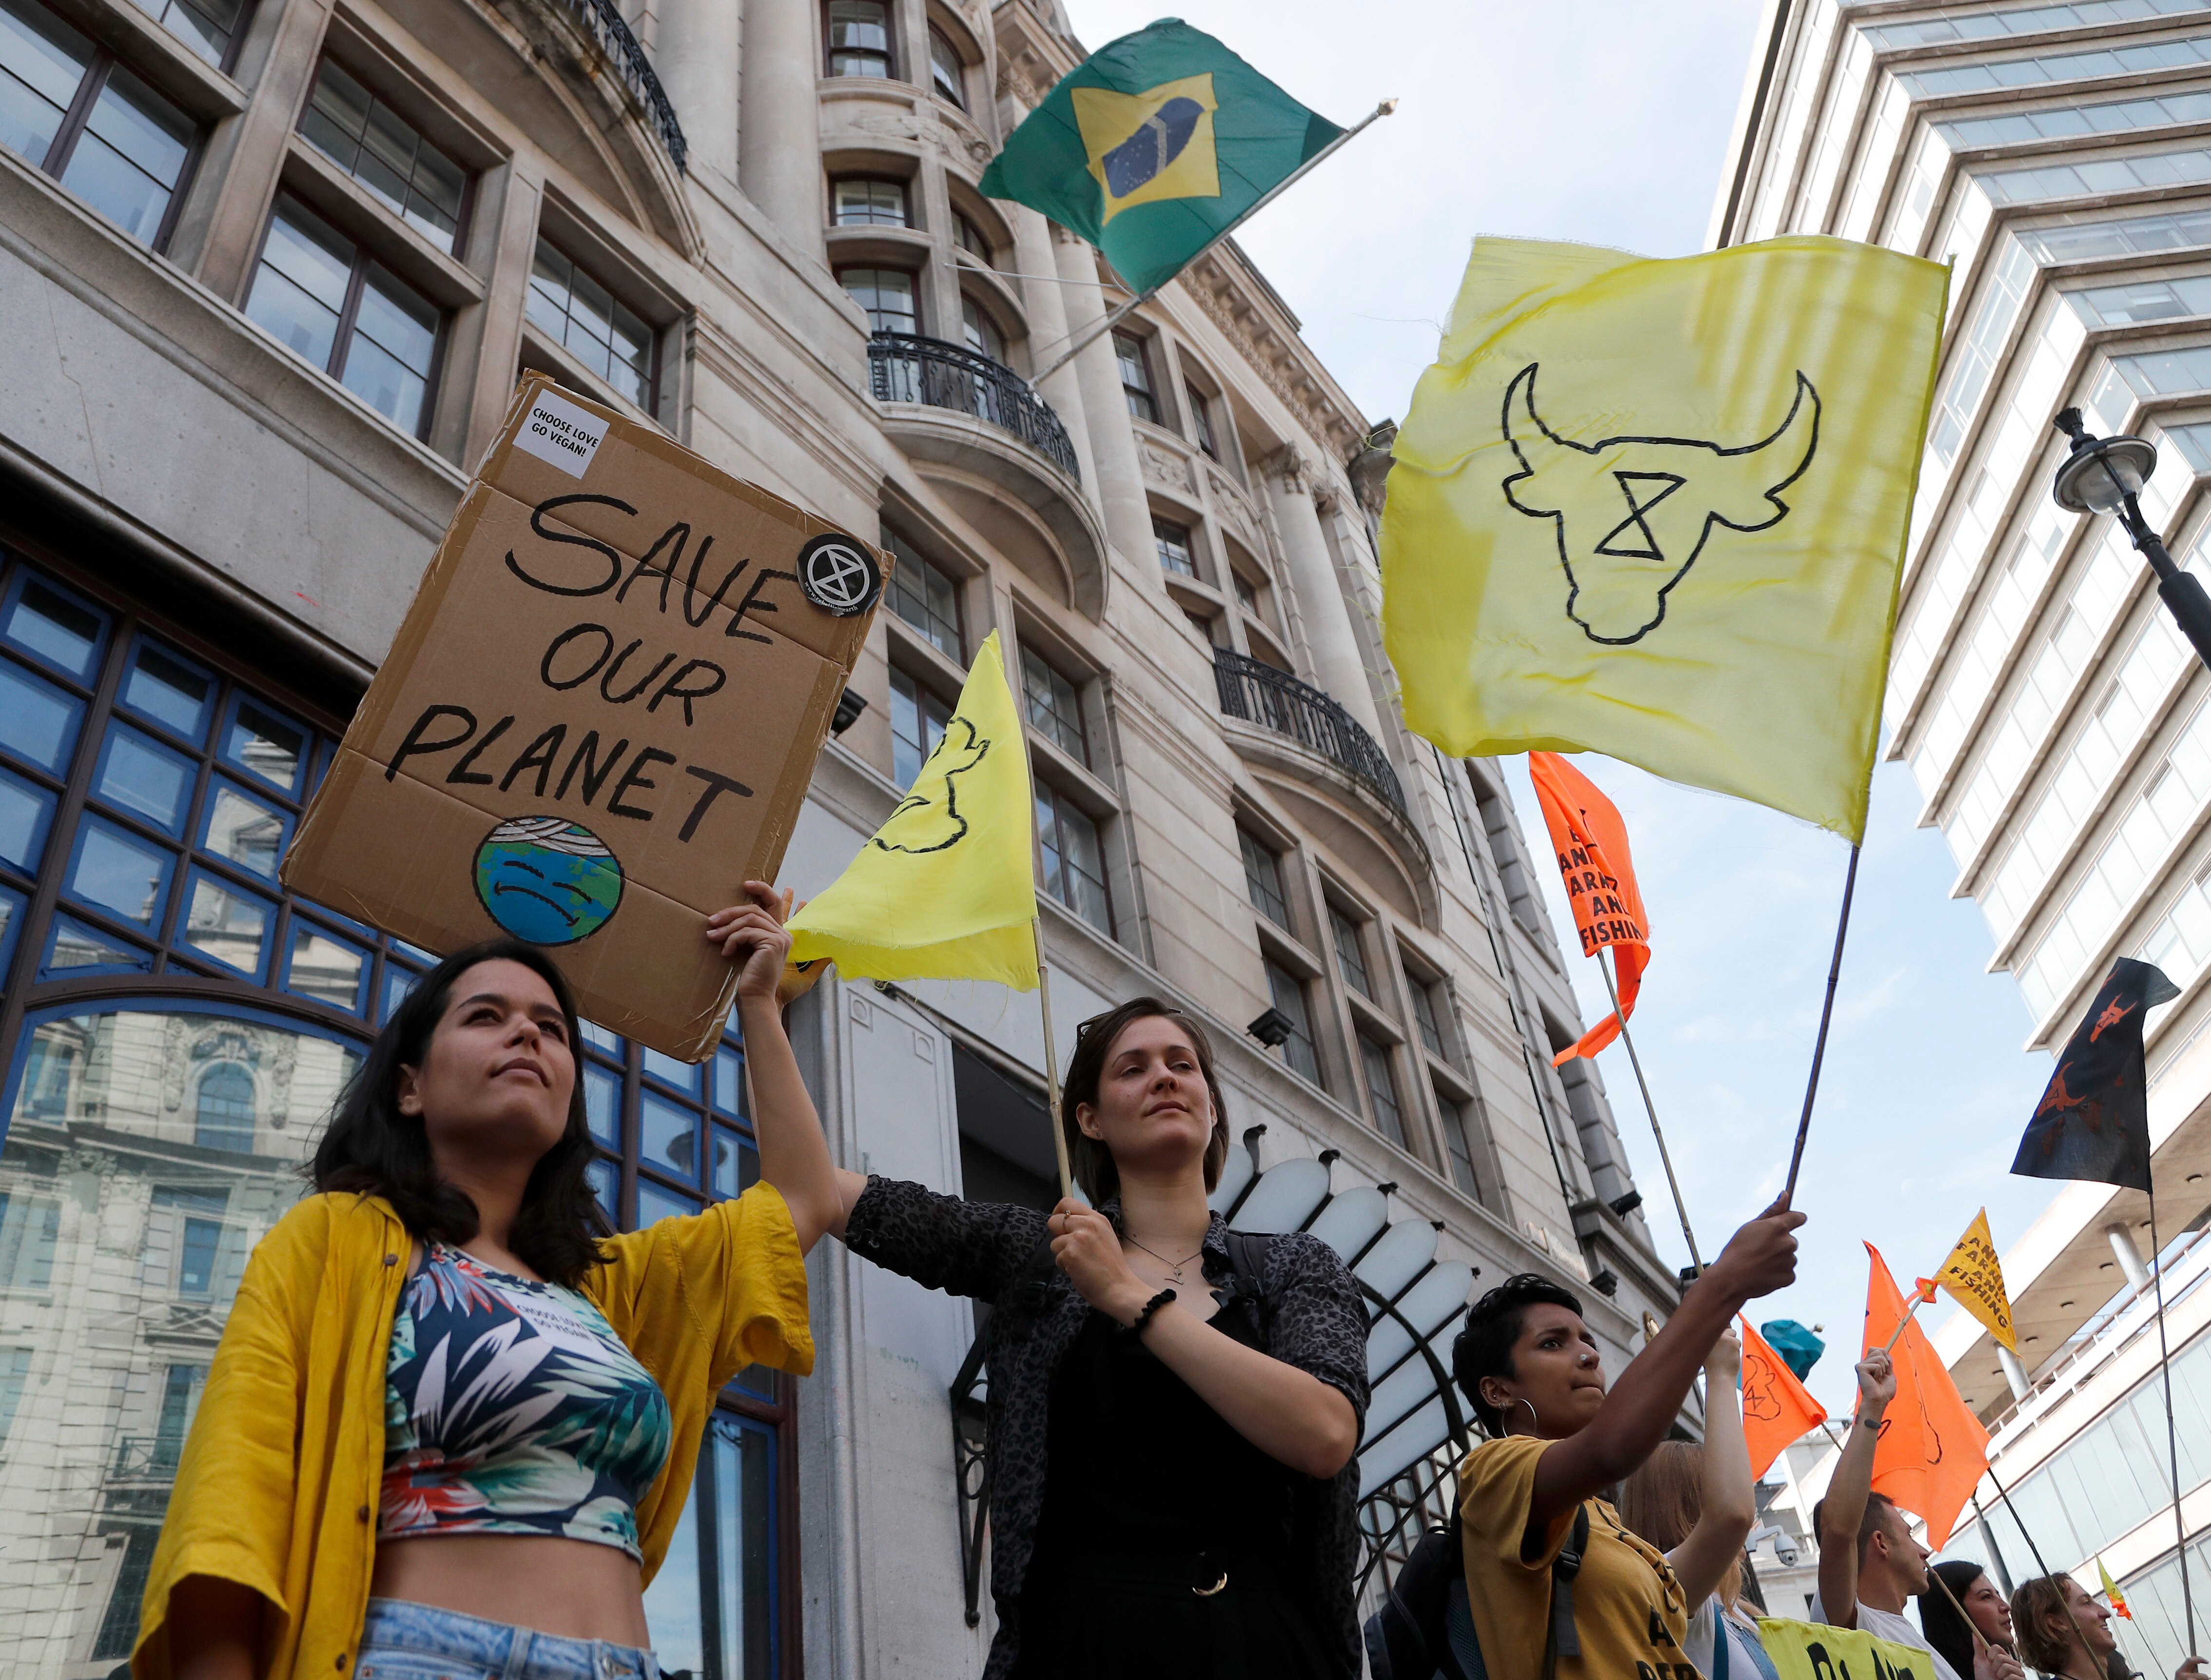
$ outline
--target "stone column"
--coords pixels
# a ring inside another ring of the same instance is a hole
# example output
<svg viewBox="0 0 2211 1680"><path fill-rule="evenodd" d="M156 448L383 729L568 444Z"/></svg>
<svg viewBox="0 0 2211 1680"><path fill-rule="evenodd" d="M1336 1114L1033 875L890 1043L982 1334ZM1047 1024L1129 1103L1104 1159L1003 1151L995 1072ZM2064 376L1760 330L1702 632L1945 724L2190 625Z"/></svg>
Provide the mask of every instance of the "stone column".
<svg viewBox="0 0 2211 1680"><path fill-rule="evenodd" d="M740 55L739 9L734 0L664 0L655 57L657 69L683 130L689 153L688 167L694 172L711 169L734 180L737 171L738 85Z"/></svg>
<svg viewBox="0 0 2211 1680"><path fill-rule="evenodd" d="M1280 451L1265 464L1266 487L1313 658L1317 681L1378 740L1383 731L1344 596L1311 493L1310 465L1293 446Z"/></svg>
<svg viewBox="0 0 2211 1680"><path fill-rule="evenodd" d="M815 0L745 0L743 11L742 93L739 106L739 177L742 190L764 210L797 249L826 262L817 88L821 61ZM734 0L718 0L724 6L734 6Z"/></svg>
<svg viewBox="0 0 2211 1680"><path fill-rule="evenodd" d="M1037 390L1064 426L1081 469L1086 497L1104 519L1098 472L1077 374L1072 363L1053 373ZM1044 279L1019 281L1027 317L1028 366L1033 370L1057 358L1066 347L1068 327L1063 287ZM1013 268L1024 275L1048 275L1055 272L1054 235L1049 221L1039 211L1009 202L1005 205L1015 237Z"/></svg>
<svg viewBox="0 0 2211 1680"><path fill-rule="evenodd" d="M1077 354L1070 366L1076 376L1096 472L1096 489L1111 544L1137 570L1157 569L1157 552L1142 471L1109 332L1097 336ZM1106 311L1093 249L1075 236L1060 229L1054 235L1057 271L1071 283L1061 287L1069 333L1079 335L1093 325Z"/></svg>

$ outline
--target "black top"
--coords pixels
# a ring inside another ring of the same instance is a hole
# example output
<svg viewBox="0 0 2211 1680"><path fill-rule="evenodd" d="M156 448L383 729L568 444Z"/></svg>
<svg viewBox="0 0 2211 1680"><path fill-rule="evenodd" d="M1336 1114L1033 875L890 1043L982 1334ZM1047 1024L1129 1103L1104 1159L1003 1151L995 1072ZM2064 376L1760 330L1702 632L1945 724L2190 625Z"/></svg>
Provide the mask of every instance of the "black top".
<svg viewBox="0 0 2211 1680"><path fill-rule="evenodd" d="M1063 1359L1051 1385L1049 1427L1050 1466L1034 1567L1039 1572L1080 1566L1085 1557L1137 1558L1199 1552L1257 1556L1282 1567L1290 1556L1298 1474L1253 1446L1144 1345L1105 1314L1093 1310ZM1210 1320L1218 1330L1248 1346L1260 1346L1245 1304L1231 1302Z"/></svg>
<svg viewBox="0 0 2211 1680"><path fill-rule="evenodd" d="M992 1592L1000 1623L984 1671L984 1680L1006 1680L1020 1657L1021 1593L1031 1568L1050 1473L1050 1405L1055 1375L1088 1320L1098 1317L1063 1272L1034 1266L1047 1237L1045 1213L1010 1205L971 1202L875 1175L851 1212L845 1241L851 1252L930 1286L992 1303L986 1328ZM1368 1399L1366 1318L1357 1284L1336 1253L1307 1234L1284 1234L1269 1238L1259 1282L1264 1351L1345 1393L1363 1423ZM1359 1471L1355 1457L1336 1478L1323 1481L1287 1472L1296 1493L1291 1569L1328 1641L1328 1666L1348 1677L1361 1671L1354 1586L1359 1547L1355 1514ZM1232 1275L1226 1223L1215 1216L1204 1240L1202 1268L1208 1283L1222 1286ZM1118 1225L1118 1203L1100 1208Z"/></svg>

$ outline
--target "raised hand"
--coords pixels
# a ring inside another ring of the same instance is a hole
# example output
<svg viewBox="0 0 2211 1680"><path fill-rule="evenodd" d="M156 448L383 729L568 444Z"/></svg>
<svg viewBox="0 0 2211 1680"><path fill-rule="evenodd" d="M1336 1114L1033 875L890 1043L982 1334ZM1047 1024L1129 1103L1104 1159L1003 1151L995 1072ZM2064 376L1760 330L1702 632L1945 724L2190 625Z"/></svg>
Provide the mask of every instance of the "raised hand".
<svg viewBox="0 0 2211 1680"><path fill-rule="evenodd" d="M1118 1232L1106 1217L1070 1197L1062 1199L1048 1219L1053 1259L1086 1301L1124 1325L1131 1324L1153 1294L1129 1266Z"/></svg>
<svg viewBox="0 0 2211 1680"><path fill-rule="evenodd" d="M725 958L742 960L737 990L740 999L774 998L792 941L782 922L791 895L778 893L766 883L751 879L744 884L749 902L725 908L709 916L704 934L709 942L718 946Z"/></svg>
<svg viewBox="0 0 2211 1680"><path fill-rule="evenodd" d="M1741 1369L1741 1341L1731 1324L1714 1343L1705 1359L1705 1367L1708 1377L1729 1387L1735 1386Z"/></svg>
<svg viewBox="0 0 2211 1680"><path fill-rule="evenodd" d="M1859 1387L1861 1415L1879 1416L1895 1398L1898 1384L1890 1355L1883 1350L1873 1350L1855 1368Z"/></svg>
<svg viewBox="0 0 2211 1680"><path fill-rule="evenodd" d="M1729 1292L1744 1300L1760 1297L1786 1287L1795 1281L1798 1243L1794 1233L1807 1217L1790 1209L1784 1196L1735 1232L1710 1270L1723 1276Z"/></svg>

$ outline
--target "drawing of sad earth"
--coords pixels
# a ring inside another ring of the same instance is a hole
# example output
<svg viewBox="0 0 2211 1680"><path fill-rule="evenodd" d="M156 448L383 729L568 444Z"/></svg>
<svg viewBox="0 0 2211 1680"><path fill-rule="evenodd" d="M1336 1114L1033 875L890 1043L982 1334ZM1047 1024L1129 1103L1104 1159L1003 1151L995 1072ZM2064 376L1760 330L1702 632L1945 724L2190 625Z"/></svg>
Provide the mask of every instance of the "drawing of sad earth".
<svg viewBox="0 0 2211 1680"><path fill-rule="evenodd" d="M504 931L528 943L550 946L576 942L603 928L619 908L624 887L624 871L610 849L588 829L559 817L524 817L500 823L484 840L476 852L472 873L476 894L486 910Z"/></svg>

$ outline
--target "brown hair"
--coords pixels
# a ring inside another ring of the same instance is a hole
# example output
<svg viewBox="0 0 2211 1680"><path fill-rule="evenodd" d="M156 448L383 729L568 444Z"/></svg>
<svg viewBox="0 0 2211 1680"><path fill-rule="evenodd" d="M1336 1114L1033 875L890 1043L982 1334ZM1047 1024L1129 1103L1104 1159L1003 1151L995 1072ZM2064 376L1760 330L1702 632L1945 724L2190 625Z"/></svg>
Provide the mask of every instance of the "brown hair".
<svg viewBox="0 0 2211 1680"><path fill-rule="evenodd" d="M1671 1552L1687 1539L1701 1515L1701 1483L1704 1448L1697 1443L1677 1441L1662 1441L1650 1457L1622 1484L1618 1509L1624 1525L1662 1552Z"/></svg>
<svg viewBox="0 0 2211 1680"><path fill-rule="evenodd" d="M2015 1589L2010 1601L2019 1655L2032 1668L2051 1674L2061 1672L2067 1664L2077 1629L2065 1589L2071 1583L2069 1576L2054 1574L2026 1581ZM2065 1631L2053 1635L2047 1623L2053 1613L2064 1618Z"/></svg>
<svg viewBox="0 0 2211 1680"><path fill-rule="evenodd" d="M1209 1039L1200 1024L1179 1010L1155 997L1141 995L1080 1024L1062 1092L1060 1120L1074 1179L1093 1206L1099 1206L1119 1194L1119 1171L1106 1145L1085 1134L1075 1119L1081 1105L1096 1106L1105 1062L1120 1033L1136 1020L1156 1017L1172 1020L1187 1033L1208 1091L1213 1114L1213 1127L1203 1158L1204 1185L1208 1193L1217 1186L1229 1146L1228 1124Z"/></svg>
<svg viewBox="0 0 2211 1680"><path fill-rule="evenodd" d="M1889 1514L1897 1508L1887 1496L1878 1492L1869 1492L1856 1540L1857 1555L1862 1568L1871 1539L1875 1533L1887 1531L1893 1533ZM1825 1535L1823 1520L1826 1499L1823 1496L1814 1505L1813 1513L1814 1535L1824 1544Z"/></svg>

